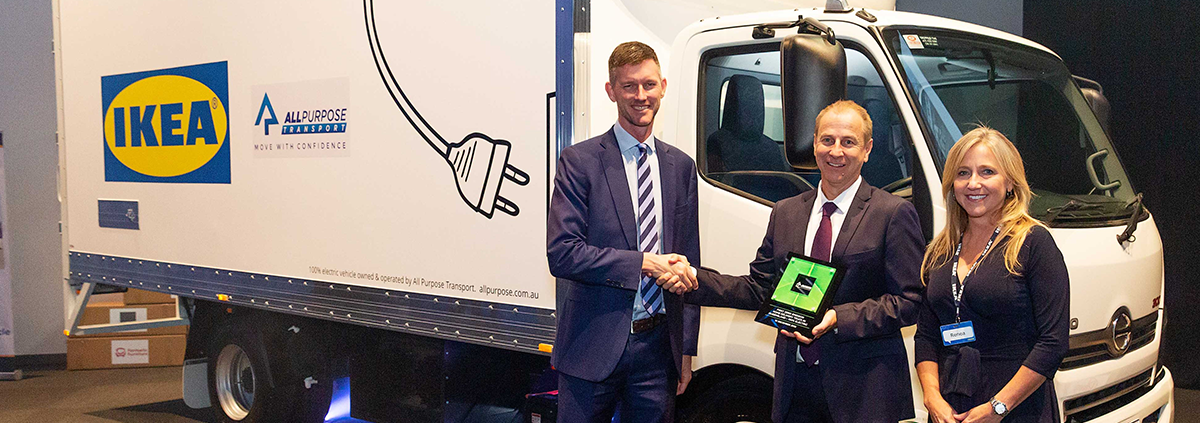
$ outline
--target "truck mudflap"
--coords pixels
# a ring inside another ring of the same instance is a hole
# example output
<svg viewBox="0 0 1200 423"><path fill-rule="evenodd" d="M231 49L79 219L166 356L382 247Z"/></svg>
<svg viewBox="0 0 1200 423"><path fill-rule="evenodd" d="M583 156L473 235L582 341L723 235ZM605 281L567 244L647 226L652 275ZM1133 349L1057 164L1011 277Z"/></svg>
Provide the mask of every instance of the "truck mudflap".
<svg viewBox="0 0 1200 423"><path fill-rule="evenodd" d="M69 258L71 284L93 283L130 287L251 308L433 337L544 355L549 353L555 334L555 310L367 287L308 279L255 273L82 252L70 252Z"/></svg>
<svg viewBox="0 0 1200 423"><path fill-rule="evenodd" d="M183 382L183 399L185 403L189 408L198 409L209 408L211 404L208 386L208 358L193 359L185 360L182 370Z"/></svg>

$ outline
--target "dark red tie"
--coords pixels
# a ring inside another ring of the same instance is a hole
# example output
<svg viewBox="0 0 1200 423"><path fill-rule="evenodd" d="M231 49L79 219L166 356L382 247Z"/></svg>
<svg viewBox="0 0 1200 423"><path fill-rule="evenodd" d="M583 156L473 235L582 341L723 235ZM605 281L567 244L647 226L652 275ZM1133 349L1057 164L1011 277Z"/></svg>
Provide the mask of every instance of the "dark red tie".
<svg viewBox="0 0 1200 423"><path fill-rule="evenodd" d="M830 261L831 251L832 228L831 215L838 210L836 204L832 202L826 202L822 207L822 217L818 228L815 234L811 250L809 255L813 258L826 261ZM799 351L806 365L811 366L815 365L820 359L820 352L818 346L814 344L805 345L801 344ZM823 316L817 316L818 319L823 319Z"/></svg>
<svg viewBox="0 0 1200 423"><path fill-rule="evenodd" d="M822 217L818 228L815 234L810 254L811 257L821 260L830 261L831 248L832 230L831 215L838 210L836 204L832 202L826 202L822 207Z"/></svg>

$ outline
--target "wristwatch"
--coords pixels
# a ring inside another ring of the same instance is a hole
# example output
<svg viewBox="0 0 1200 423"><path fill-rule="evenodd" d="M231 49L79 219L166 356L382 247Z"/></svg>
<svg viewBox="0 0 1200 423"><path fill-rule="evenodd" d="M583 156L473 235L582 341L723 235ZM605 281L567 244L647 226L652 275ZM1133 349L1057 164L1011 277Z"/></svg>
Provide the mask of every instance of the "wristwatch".
<svg viewBox="0 0 1200 423"><path fill-rule="evenodd" d="M992 408L993 412L997 415L1002 417L1006 415L1010 410L1008 406L1004 403L1000 401L993 397L990 401Z"/></svg>

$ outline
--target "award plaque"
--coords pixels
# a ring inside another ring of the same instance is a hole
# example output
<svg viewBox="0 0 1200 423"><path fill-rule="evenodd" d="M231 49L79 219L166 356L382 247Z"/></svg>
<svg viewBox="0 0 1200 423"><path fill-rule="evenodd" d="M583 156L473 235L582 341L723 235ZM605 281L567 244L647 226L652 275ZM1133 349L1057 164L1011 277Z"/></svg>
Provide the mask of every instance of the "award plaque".
<svg viewBox="0 0 1200 423"><path fill-rule="evenodd" d="M830 304L843 275L843 271L832 263L792 252L788 256L788 260L781 277L770 298L764 301L755 319L759 322L779 329L799 333L807 337L812 337L812 328L819 324Z"/></svg>

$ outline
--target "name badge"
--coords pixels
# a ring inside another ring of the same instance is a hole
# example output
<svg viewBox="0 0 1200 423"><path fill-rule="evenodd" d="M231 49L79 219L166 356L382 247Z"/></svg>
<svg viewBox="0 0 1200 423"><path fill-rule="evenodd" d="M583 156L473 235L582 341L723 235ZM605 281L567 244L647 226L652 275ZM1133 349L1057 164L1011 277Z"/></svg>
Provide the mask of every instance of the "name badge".
<svg viewBox="0 0 1200 423"><path fill-rule="evenodd" d="M940 327L944 346L950 346L972 342L976 340L972 321L966 321L961 323L944 325Z"/></svg>

